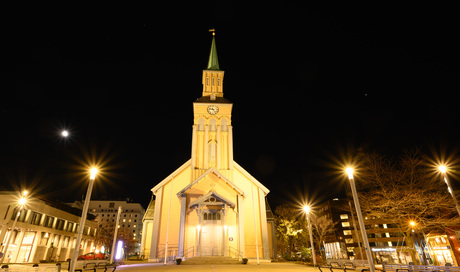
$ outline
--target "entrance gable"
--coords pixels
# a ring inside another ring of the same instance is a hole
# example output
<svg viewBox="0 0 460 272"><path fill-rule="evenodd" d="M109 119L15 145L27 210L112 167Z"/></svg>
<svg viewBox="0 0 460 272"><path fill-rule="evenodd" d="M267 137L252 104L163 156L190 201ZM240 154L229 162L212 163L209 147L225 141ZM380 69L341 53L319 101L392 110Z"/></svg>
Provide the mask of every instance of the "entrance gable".
<svg viewBox="0 0 460 272"><path fill-rule="evenodd" d="M186 193L191 193L199 195L203 195L205 191L206 192L210 191L214 191L214 187L218 185L224 189L228 191L229 190L237 194L244 196L244 192L239 188L232 182L223 175L215 168L211 168L200 176L177 193L178 198L179 197Z"/></svg>
<svg viewBox="0 0 460 272"><path fill-rule="evenodd" d="M214 206L219 205L223 205L225 204L229 206L233 209L237 205L231 201L217 193L217 192L212 191L208 193L207 194L200 197L188 205L188 209L191 209L197 206L202 205Z"/></svg>

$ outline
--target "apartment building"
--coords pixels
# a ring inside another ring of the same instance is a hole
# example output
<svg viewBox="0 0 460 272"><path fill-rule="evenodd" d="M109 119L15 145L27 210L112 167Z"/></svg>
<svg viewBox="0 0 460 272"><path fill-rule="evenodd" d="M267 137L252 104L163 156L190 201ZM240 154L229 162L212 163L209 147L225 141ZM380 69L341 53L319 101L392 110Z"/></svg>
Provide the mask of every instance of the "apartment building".
<svg viewBox="0 0 460 272"><path fill-rule="evenodd" d="M145 210L140 203L134 203L124 200L91 200L89 204L88 212L96 216L96 221L104 232L112 239L114 232L119 208L121 208L119 227L117 237L129 242L131 247L124 253L130 255L135 254L139 254L141 241L143 224L142 220L144 216ZM79 201L70 204L75 207L82 207L83 203ZM110 241L107 246L112 245L112 241Z"/></svg>
<svg viewBox="0 0 460 272"><path fill-rule="evenodd" d="M334 230L330 232L322 242L325 253L327 259L366 259L361 232L355 210L352 202L347 199L335 199L324 203L318 208L318 215L331 219L335 222ZM378 263L400 263L407 264L415 261L411 254L414 246L413 244L408 245L408 240L405 235L397 225L384 219L378 218L370 218L364 217L364 222L370 247L372 251L374 260Z"/></svg>

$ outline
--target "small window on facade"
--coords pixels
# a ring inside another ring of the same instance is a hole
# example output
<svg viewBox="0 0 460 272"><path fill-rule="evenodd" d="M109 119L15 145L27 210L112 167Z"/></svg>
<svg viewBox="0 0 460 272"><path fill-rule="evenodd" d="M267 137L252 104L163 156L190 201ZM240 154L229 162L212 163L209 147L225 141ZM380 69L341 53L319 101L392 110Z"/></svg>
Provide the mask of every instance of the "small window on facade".
<svg viewBox="0 0 460 272"><path fill-rule="evenodd" d="M350 223L348 222L342 222L342 227L350 227Z"/></svg>
<svg viewBox="0 0 460 272"><path fill-rule="evenodd" d="M204 213L203 219L206 220L207 220L207 213Z"/></svg>
<svg viewBox="0 0 460 272"><path fill-rule="evenodd" d="M109 208L114 208L115 203L111 202L110 204L109 202Z"/></svg>
<svg viewBox="0 0 460 272"><path fill-rule="evenodd" d="M348 214L341 214L340 217L340 219L348 219Z"/></svg>
<svg viewBox="0 0 460 272"><path fill-rule="evenodd" d="M352 235L352 234L351 230L344 230L343 233L345 235Z"/></svg>

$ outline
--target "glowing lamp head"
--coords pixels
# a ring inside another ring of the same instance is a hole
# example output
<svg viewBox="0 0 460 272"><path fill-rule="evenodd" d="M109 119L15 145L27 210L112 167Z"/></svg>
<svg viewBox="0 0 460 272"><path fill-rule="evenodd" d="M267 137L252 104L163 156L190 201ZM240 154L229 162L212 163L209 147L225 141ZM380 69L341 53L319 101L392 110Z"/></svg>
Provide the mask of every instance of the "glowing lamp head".
<svg viewBox="0 0 460 272"><path fill-rule="evenodd" d="M69 135L69 134L67 130L63 130L61 133L62 136L64 137L68 137Z"/></svg>
<svg viewBox="0 0 460 272"><path fill-rule="evenodd" d="M28 191L26 190L23 191L23 196L25 197L28 193Z"/></svg>
<svg viewBox="0 0 460 272"><path fill-rule="evenodd" d="M346 169L346 173L348 174L349 179L353 179L353 171L354 173L353 168L349 167Z"/></svg>
<svg viewBox="0 0 460 272"><path fill-rule="evenodd" d="M410 225L413 227L417 224L413 221L410 221Z"/></svg>
<svg viewBox="0 0 460 272"><path fill-rule="evenodd" d="M90 173L90 179L94 180L97 172L98 172L97 168L91 168Z"/></svg>
<svg viewBox="0 0 460 272"><path fill-rule="evenodd" d="M444 174L444 172L445 174L447 170L446 166L442 165L438 167L439 171Z"/></svg>
<svg viewBox="0 0 460 272"><path fill-rule="evenodd" d="M307 205L306 204L303 208L304 212L308 214L309 214L310 210L310 207Z"/></svg>
<svg viewBox="0 0 460 272"><path fill-rule="evenodd" d="M24 205L26 202L26 198L22 197L19 199L19 203L20 205Z"/></svg>

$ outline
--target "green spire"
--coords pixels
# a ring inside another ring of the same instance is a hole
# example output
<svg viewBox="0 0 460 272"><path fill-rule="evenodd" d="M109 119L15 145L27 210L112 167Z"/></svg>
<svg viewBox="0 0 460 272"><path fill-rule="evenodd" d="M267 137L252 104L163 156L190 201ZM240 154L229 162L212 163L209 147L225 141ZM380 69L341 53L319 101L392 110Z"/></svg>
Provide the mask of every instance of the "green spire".
<svg viewBox="0 0 460 272"><path fill-rule="evenodd" d="M218 61L217 52L215 41L215 30L211 28L210 33L211 31L213 36L212 43L209 57L207 69L210 70L220 70Z"/></svg>

